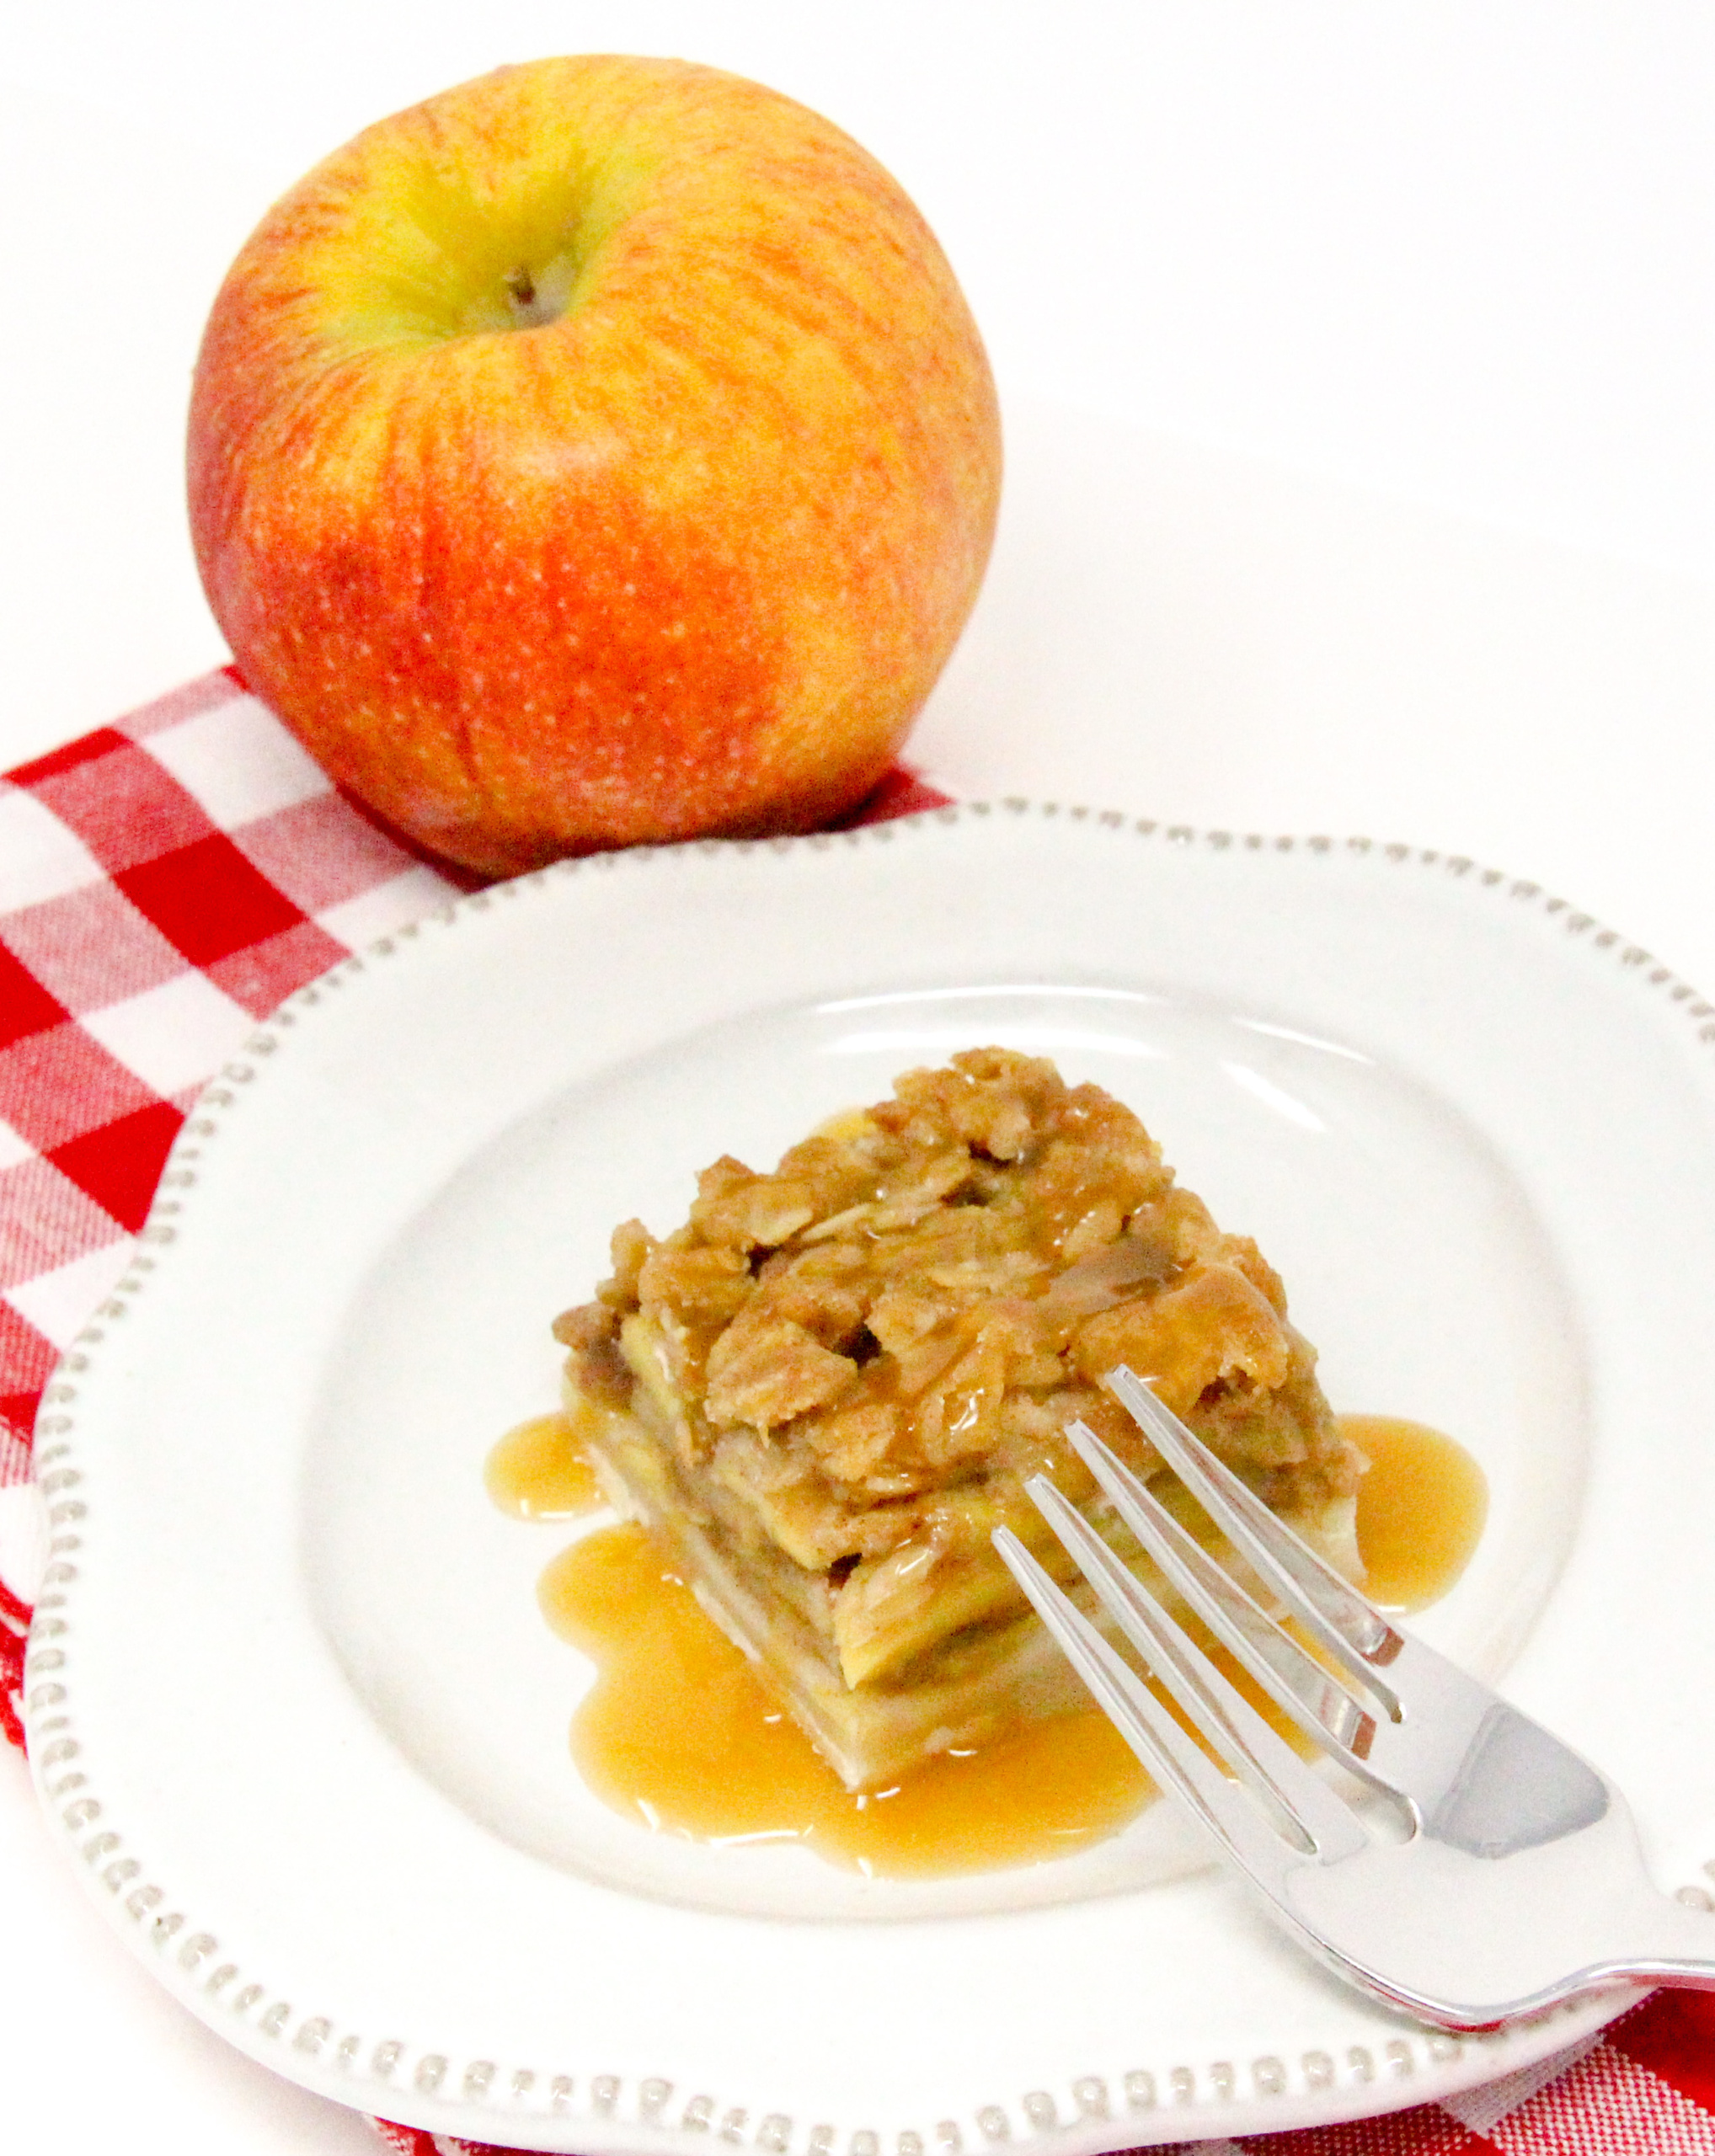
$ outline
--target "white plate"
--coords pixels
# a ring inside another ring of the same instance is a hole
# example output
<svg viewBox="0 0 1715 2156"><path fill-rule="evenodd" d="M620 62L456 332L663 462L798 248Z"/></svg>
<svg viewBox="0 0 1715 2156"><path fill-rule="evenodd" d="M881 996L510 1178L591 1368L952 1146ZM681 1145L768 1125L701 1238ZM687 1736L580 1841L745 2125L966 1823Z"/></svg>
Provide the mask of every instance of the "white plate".
<svg viewBox="0 0 1715 2156"><path fill-rule="evenodd" d="M1412 1415L1461 1436L1488 1471L1493 1522L1466 1580L1422 1628L1602 1762L1632 1794L1663 1885L1689 1883L1715 1845L1715 1736L1698 1711L1715 1595L1706 1557L1715 1467L1691 1388L1715 1268L1715 1087L1708 1006L1586 917L1471 864L1361 844L1234 839L1003 804L810 841L639 852L564 867L466 901L295 996L206 1097L174 1155L134 1271L79 1341L49 1396L38 1454L58 1538L29 1666L34 1771L100 1907L174 1994L243 2050L315 2089L410 2122L540 2149L681 2148L711 2129L771 2152L910 2156L1031 2136L1069 2153L1300 2125L1445 2095L1554 2052L1616 2009L1612 1997L1479 2044L1433 2038L1356 2000L1298 1956L1218 1874L1173 1878L1165 1814L1062 1864L924 1886L853 1879L798 1849L711 1849L645 1833L589 1798L564 1749L583 1668L537 1615L532 1582L556 1541L488 1508L479 1470L494 1434L553 1397L549 1317L598 1277L614 1220L682 1216L693 1169L725 1149L766 1164L822 1113L883 1093L899 1069L991 1039L1044 1050L1130 1101L1224 1223L1254 1232L1285 1274L1337 1407Z"/></svg>

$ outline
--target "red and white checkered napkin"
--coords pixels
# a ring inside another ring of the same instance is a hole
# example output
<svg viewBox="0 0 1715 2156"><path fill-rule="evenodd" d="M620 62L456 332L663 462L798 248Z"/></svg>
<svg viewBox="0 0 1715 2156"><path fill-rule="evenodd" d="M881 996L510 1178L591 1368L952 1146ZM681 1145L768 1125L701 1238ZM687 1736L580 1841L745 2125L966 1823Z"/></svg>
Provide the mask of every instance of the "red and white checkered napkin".
<svg viewBox="0 0 1715 2156"><path fill-rule="evenodd" d="M124 1268L172 1140L198 1088L276 1003L350 951L428 911L474 880L421 859L349 803L233 675L222 671L0 778L0 1724L16 1743L23 1636L47 1556L47 1518L30 1478L31 1430L55 1359ZM1332 2128L1245 2139L1242 2148L1298 2156L1715 2156L1715 1996L1658 1993L1573 2057L1458 2099ZM382 2138L402 2156L489 2156L488 2148L382 2123ZM895 770L861 814L871 821L944 798Z"/></svg>

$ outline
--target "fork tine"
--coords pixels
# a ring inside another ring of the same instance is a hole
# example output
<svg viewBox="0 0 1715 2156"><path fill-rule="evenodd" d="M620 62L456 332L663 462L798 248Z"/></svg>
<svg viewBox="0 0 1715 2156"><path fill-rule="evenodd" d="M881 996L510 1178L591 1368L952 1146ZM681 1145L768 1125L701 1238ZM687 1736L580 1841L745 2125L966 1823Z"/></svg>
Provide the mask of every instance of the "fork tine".
<svg viewBox="0 0 1715 2156"><path fill-rule="evenodd" d="M1181 1525L1146 1486L1080 1421L1067 1424L1066 1436L1146 1552L1185 1600L1249 1673L1312 1739L1366 1779L1375 1779L1367 1756L1376 1727L1374 1717L1256 1603Z"/></svg>
<svg viewBox="0 0 1715 2156"><path fill-rule="evenodd" d="M1151 1672L1216 1750L1266 1805L1283 1814L1306 1852L1332 1859L1367 1845L1367 1837L1348 1806L1292 1749L1199 1649L1051 1482L1039 1475L1025 1484L1028 1492L1120 1629L1148 1663Z"/></svg>
<svg viewBox="0 0 1715 2156"><path fill-rule="evenodd" d="M1158 1785L1173 1795L1211 1833L1231 1860L1272 1892L1277 1892L1285 1864L1296 1853L1200 1749L1008 1528L996 1529L992 1545L1093 1697Z"/></svg>
<svg viewBox="0 0 1715 2156"><path fill-rule="evenodd" d="M1190 1643L1141 1588L1099 1535L1052 1483L1039 1476L1028 1481L1025 1488L1105 1608L1145 1660L1151 1672L1166 1684L1169 1669L1185 1691L1187 1712L1220 1757L1229 1761L1292 1839L1306 1852L1315 1847L1308 1825L1296 1814L1284 1794L1248 1752L1244 1739L1199 1681Z"/></svg>
<svg viewBox="0 0 1715 2156"><path fill-rule="evenodd" d="M1402 1719L1401 1702L1376 1672L1400 1653L1405 1642L1379 1610L1305 1544L1210 1453L1134 1372L1121 1365L1103 1380L1267 1587L1277 1593L1285 1607L1354 1680L1371 1692L1392 1721Z"/></svg>

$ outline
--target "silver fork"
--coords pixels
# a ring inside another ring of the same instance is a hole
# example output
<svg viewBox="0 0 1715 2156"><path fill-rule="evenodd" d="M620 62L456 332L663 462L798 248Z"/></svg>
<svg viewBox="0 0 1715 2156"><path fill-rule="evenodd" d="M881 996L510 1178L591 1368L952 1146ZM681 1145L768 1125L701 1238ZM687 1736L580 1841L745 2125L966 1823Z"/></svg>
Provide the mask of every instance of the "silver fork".
<svg viewBox="0 0 1715 2156"><path fill-rule="evenodd" d="M1388 1619L1271 1513L1128 1369L1106 1382L1248 1566L1267 1600L1290 1616L1333 1668L1307 1652L1199 1544L1083 1423L1069 1425L1067 1436L1124 1522L1175 1590L1317 1748L1374 1793L1354 1805L1271 1728L1045 1477L1026 1486L1113 1622L1234 1778L1225 1774L1009 1529L996 1529L994 1545L1080 1675L1157 1784L1203 1823L1290 1933L1347 1979L1422 2020L1461 2031L1490 2027L1605 1985L1635 1981L1715 1988L1715 1916L1663 1895L1647 1877L1628 1809L1612 1784L1575 1752Z"/></svg>

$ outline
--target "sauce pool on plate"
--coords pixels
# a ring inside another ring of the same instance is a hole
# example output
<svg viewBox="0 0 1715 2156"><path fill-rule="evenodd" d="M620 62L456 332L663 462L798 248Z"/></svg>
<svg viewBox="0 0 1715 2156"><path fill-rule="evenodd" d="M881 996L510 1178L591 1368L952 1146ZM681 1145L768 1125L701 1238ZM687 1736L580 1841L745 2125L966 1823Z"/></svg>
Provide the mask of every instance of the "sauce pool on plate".
<svg viewBox="0 0 1715 2156"><path fill-rule="evenodd" d="M1487 1518L1488 1484L1479 1465L1457 1441L1428 1426L1401 1418L1363 1415L1340 1417L1341 1428L1370 1462L1359 1486L1355 1531L1365 1571L1364 1590L1372 1601L1396 1613L1408 1614L1436 1601L1456 1582L1474 1552Z"/></svg>
<svg viewBox="0 0 1715 2156"><path fill-rule="evenodd" d="M566 1415L554 1412L532 1417L512 1428L492 1448L484 1464L484 1485L492 1501L510 1517L531 1520L560 1520L596 1511L604 1501L596 1477Z"/></svg>
<svg viewBox="0 0 1715 2156"><path fill-rule="evenodd" d="M1103 1716L1083 1712L1038 1723L977 1753L941 1754L890 1789L854 1795L847 1790L734 1645L706 1614L645 1529L626 1524L599 1530L572 1546L547 1569L539 1592L550 1624L596 1662L599 1675L573 1722L572 1752L586 1781L608 1802L658 1829L714 1844L799 1841L833 1860L893 1876L993 1868L1065 1852L1114 1831L1138 1810L1149 1787L1133 1756Z"/></svg>
<svg viewBox="0 0 1715 2156"><path fill-rule="evenodd" d="M574 1718L570 1748L582 1776L603 1800L653 1829L719 1846L763 1842L805 1844L830 1860L879 1876L942 1875L1042 1861L1107 1837L1135 1816L1151 1794L1147 1776L1105 1717L1093 1707L1038 1722L979 1750L941 1755L889 1789L853 1794L846 1789L733 1644L708 1617L646 1529L630 1523L594 1529L565 1549L542 1574L538 1595L549 1625L596 1662L598 1678ZM1477 1546L1487 1508L1483 1470L1457 1442L1424 1425L1383 1417L1349 1416L1341 1426L1372 1463L1360 1486L1356 1529L1370 1598L1397 1612L1421 1609L1452 1587ZM517 1426L490 1453L484 1479L493 1499L515 1518L563 1520L599 1507L601 1497L567 1417L551 1414ZM1227 1663L1228 1673L1262 1705L1253 1688Z"/></svg>

